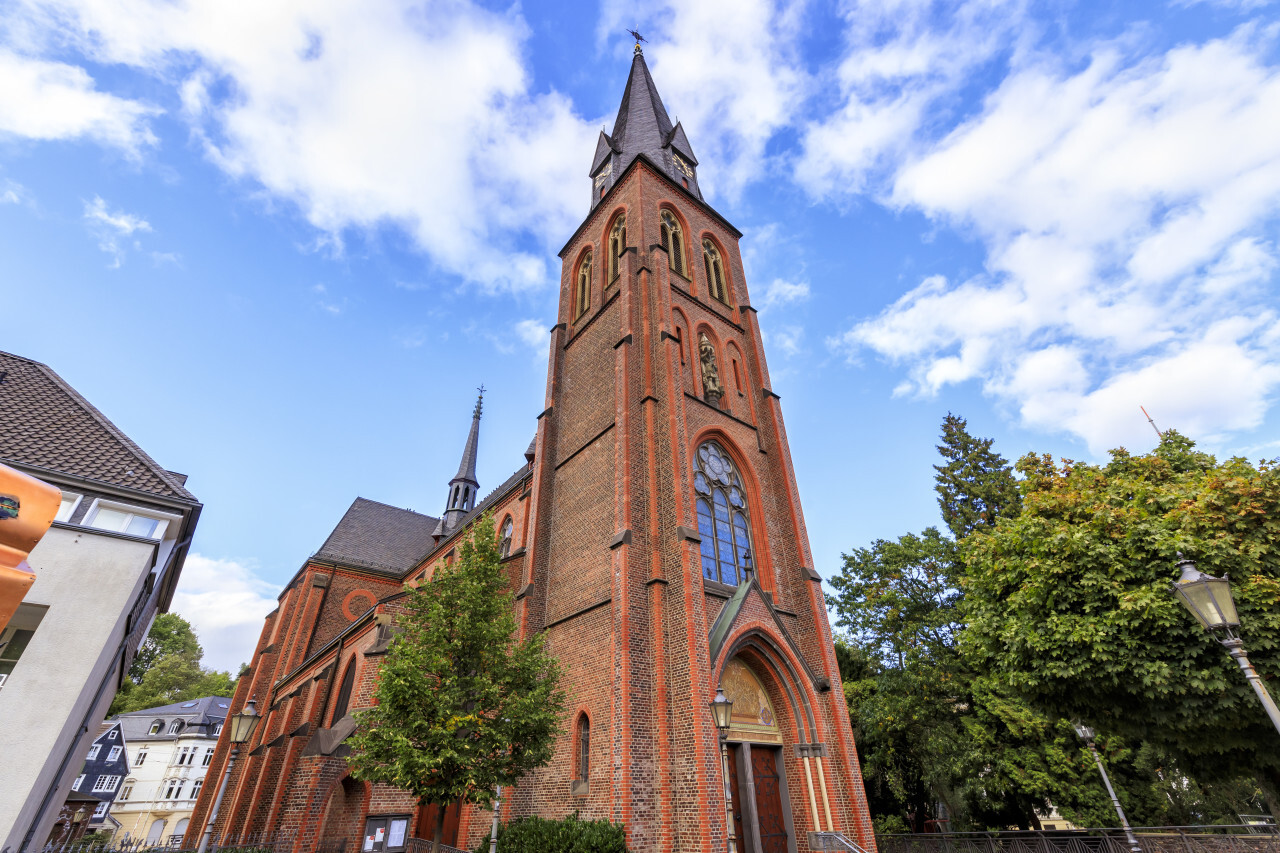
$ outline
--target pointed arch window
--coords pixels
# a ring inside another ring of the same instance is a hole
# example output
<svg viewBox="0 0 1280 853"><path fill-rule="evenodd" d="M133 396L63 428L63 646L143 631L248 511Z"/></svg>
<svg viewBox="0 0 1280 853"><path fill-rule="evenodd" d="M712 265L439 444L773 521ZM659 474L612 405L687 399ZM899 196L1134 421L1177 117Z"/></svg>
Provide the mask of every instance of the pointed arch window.
<svg viewBox="0 0 1280 853"><path fill-rule="evenodd" d="M681 275L687 277L684 261L683 249L684 250L682 229L678 221L672 212L664 209L661 214L660 236L662 246L668 253L670 268Z"/></svg>
<svg viewBox="0 0 1280 853"><path fill-rule="evenodd" d="M575 310L574 316L575 320L587 311L590 301L590 292L592 261L592 253L589 249L580 261L576 277Z"/></svg>
<svg viewBox="0 0 1280 853"><path fill-rule="evenodd" d="M575 759L577 777L577 781L587 781L590 777L590 722L586 713L579 714L577 737L577 747Z"/></svg>
<svg viewBox="0 0 1280 853"><path fill-rule="evenodd" d="M512 518L508 516L502 526L500 536L500 553L503 558L510 556L514 527Z"/></svg>
<svg viewBox="0 0 1280 853"><path fill-rule="evenodd" d="M707 441L697 449L694 482L699 531L701 538L701 556L704 578L736 586L744 579L750 548L750 536L745 493L741 478L727 452L716 441Z"/></svg>
<svg viewBox="0 0 1280 853"><path fill-rule="evenodd" d="M728 297L722 258L714 243L709 239L704 239L703 244L708 291L712 297L728 305Z"/></svg>
<svg viewBox="0 0 1280 853"><path fill-rule="evenodd" d="M611 286L617 279L620 274L620 256L627 247L626 236L626 218L625 213L617 217L610 232L609 245L609 282L607 286Z"/></svg>
<svg viewBox="0 0 1280 853"><path fill-rule="evenodd" d="M356 663L353 659L347 666L338 694L333 713L330 719L330 727L345 716L346 716L354 683Z"/></svg>

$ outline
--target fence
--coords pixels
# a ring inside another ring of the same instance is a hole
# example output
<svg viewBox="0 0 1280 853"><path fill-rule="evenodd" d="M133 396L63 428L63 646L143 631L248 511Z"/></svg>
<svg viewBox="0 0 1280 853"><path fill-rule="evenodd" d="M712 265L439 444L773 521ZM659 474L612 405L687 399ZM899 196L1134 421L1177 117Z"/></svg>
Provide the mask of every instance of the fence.
<svg viewBox="0 0 1280 853"><path fill-rule="evenodd" d="M425 839L412 838L408 840L404 853L431 853L431 840ZM463 850L458 848L441 843L439 846L439 853L470 853L470 851Z"/></svg>
<svg viewBox="0 0 1280 853"><path fill-rule="evenodd" d="M1041 831L963 832L880 836L877 840L879 853L1132 853L1122 829L1102 829ZM1280 853L1280 836L1274 827L1251 825L1229 825L1225 826L1162 827L1140 827L1134 829L1142 853Z"/></svg>
<svg viewBox="0 0 1280 853"><path fill-rule="evenodd" d="M171 836L163 843L149 842L144 839L125 838L108 842L89 840L79 840L40 848L39 853L191 853L199 847L199 837L190 833L185 836ZM295 839L291 836L255 834L244 834L212 838L207 850L225 853L290 853ZM343 853L341 849L325 853Z"/></svg>

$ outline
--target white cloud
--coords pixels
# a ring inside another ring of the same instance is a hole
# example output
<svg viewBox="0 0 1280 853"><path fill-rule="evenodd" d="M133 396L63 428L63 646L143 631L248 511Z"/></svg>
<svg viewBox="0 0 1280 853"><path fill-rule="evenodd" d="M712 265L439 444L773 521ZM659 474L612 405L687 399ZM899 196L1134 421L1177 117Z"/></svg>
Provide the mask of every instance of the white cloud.
<svg viewBox="0 0 1280 853"><path fill-rule="evenodd" d="M865 347L907 368L909 379L899 391L932 395L948 384L974 380L1036 428L1065 430L1083 438L1094 452L1150 440L1137 406L1143 402L1166 424L1202 438L1255 427L1280 383L1280 338L1272 312L1277 256L1270 235L1280 198L1280 70L1267 63L1272 37L1244 26L1229 38L1178 47L1161 56L1131 58L1117 45L1098 45L1083 70L1067 71L1045 56L1024 56L987 99L979 113L935 142L915 133L879 192L894 207L922 210L934 219L972 232L987 249L987 272L965 280L926 279L876 317L859 322L829 344L850 358Z"/></svg>
<svg viewBox="0 0 1280 853"><path fill-rule="evenodd" d="M250 661L266 616L276 605L277 586L258 578L253 562L211 558L193 552L186 559L171 608L191 623L204 650L204 666L237 674L240 664Z"/></svg>
<svg viewBox="0 0 1280 853"><path fill-rule="evenodd" d="M765 308L807 300L810 295L810 287L807 281L790 281L775 277L764 289L763 295L759 301L760 307Z"/></svg>
<svg viewBox="0 0 1280 853"><path fill-rule="evenodd" d="M803 352L803 340L806 332L802 326L792 324L768 331L765 335L767 345L777 351L782 353L785 358L791 358Z"/></svg>
<svg viewBox="0 0 1280 853"><path fill-rule="evenodd" d="M1011 50L1019 34L1032 31L1022 0L982 0L948 5L921 0L874 0L843 5L845 49L842 61L823 81L826 87L839 93L841 103L835 110L803 125L800 155L793 170L796 179L813 197L840 200L874 187L874 175L892 167L910 150L918 132L941 121L947 112L943 101L971 82L970 74L997 55Z"/></svg>
<svg viewBox="0 0 1280 853"><path fill-rule="evenodd" d="M27 0L23 8L25 43L72 44L97 63L135 67L169 85L210 160L232 175L261 186L272 197L291 202L337 246L345 229L370 229L390 225L405 230L438 267L495 290L546 286L554 277L544 260L553 235L567 234L585 211L584 195L594 131L558 92L534 93L521 55L527 30L517 14L497 14L458 0L434 0L410 6L390 0L317 4L303 0L243 5L232 15L221 2L172 3L150 0L119 3L102 0ZM33 108L24 102L17 111L24 116Z"/></svg>
<svg viewBox="0 0 1280 853"><path fill-rule="evenodd" d="M527 345L540 350L544 350L548 343L549 337L545 322L534 319L524 319L517 322L514 326L514 331L517 337Z"/></svg>
<svg viewBox="0 0 1280 853"><path fill-rule="evenodd" d="M0 133L35 140L65 140L86 137L136 156L141 148L154 145L157 141L146 120L161 111L142 103L98 91L91 76L81 67L20 55L0 45L0 78L4 83L0 88Z"/></svg>
<svg viewBox="0 0 1280 853"><path fill-rule="evenodd" d="M9 179L4 179L0 184L0 204L19 204L29 195L25 187L18 183Z"/></svg>
<svg viewBox="0 0 1280 853"><path fill-rule="evenodd" d="M125 240L136 233L153 231L150 225L145 219L121 210L111 211L102 197L97 196L90 202L84 202L84 217L89 229L98 239L100 249L112 256L111 268L118 268L122 264L126 253Z"/></svg>

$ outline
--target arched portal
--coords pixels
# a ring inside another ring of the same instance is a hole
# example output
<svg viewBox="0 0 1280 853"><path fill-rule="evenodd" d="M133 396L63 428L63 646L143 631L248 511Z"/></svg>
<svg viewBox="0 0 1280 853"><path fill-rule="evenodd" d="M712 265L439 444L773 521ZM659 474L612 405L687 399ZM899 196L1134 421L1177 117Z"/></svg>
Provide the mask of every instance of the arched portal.
<svg viewBox="0 0 1280 853"><path fill-rule="evenodd" d="M735 835L739 850L758 850L762 853L794 853L797 848L783 751L784 737L774 702L760 677L748 662L740 657L733 657L723 667L720 683L725 695L733 704L730 727L727 733L727 771Z"/></svg>

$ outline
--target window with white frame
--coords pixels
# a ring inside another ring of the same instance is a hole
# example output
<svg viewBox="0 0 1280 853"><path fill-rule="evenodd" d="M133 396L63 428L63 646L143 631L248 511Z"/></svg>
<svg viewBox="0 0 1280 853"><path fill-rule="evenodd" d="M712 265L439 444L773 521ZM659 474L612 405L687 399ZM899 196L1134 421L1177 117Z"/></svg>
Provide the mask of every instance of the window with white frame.
<svg viewBox="0 0 1280 853"><path fill-rule="evenodd" d="M183 780L179 779L168 779L164 799L178 799L183 785Z"/></svg>
<svg viewBox="0 0 1280 853"><path fill-rule="evenodd" d="M74 513L82 499L81 495L70 493L63 490L59 509L53 520L60 522L68 522Z"/></svg>
<svg viewBox="0 0 1280 853"><path fill-rule="evenodd" d="M106 801L100 802L93 812L93 819L100 819L106 816L110 803Z"/></svg>
<svg viewBox="0 0 1280 853"><path fill-rule="evenodd" d="M189 764L191 759L191 747L182 747L177 756L176 764L180 766Z"/></svg>
<svg viewBox="0 0 1280 853"><path fill-rule="evenodd" d="M163 720L155 720L151 725L148 734L153 735L160 733L163 727Z"/></svg>
<svg viewBox="0 0 1280 853"><path fill-rule="evenodd" d="M210 765L214 751L214 748L211 747L206 749L202 761L202 766L206 767Z"/></svg>
<svg viewBox="0 0 1280 853"><path fill-rule="evenodd" d="M168 734L177 734L183 729L183 722L180 720L174 720L170 725L168 729Z"/></svg>
<svg viewBox="0 0 1280 853"><path fill-rule="evenodd" d="M122 801L130 799L134 788L134 783L128 781L122 788L120 793L118 799Z"/></svg>
<svg viewBox="0 0 1280 853"><path fill-rule="evenodd" d="M88 527L150 539L163 539L171 518L163 514L148 511L126 505L95 501L86 514L84 522Z"/></svg>
<svg viewBox="0 0 1280 853"><path fill-rule="evenodd" d="M86 777L86 774L80 774L74 781L71 789L78 792Z"/></svg>
<svg viewBox="0 0 1280 853"><path fill-rule="evenodd" d="M108 740L117 740L118 730L112 729L108 734Z"/></svg>
<svg viewBox="0 0 1280 853"><path fill-rule="evenodd" d="M135 766L141 766L145 761L148 754L147 749L143 748L138 751L137 756L135 762Z"/></svg>
<svg viewBox="0 0 1280 853"><path fill-rule="evenodd" d="M98 777L92 789L93 792L112 792L116 790L122 778L120 775L104 775Z"/></svg>
<svg viewBox="0 0 1280 853"><path fill-rule="evenodd" d="M109 751L107 758L107 761L112 762L116 761L119 757L123 747L117 746L112 746Z"/></svg>
<svg viewBox="0 0 1280 853"><path fill-rule="evenodd" d="M212 733L215 736L219 736L223 728L223 723L219 722L215 726Z"/></svg>
<svg viewBox="0 0 1280 853"><path fill-rule="evenodd" d="M95 744L91 746L91 747L85 760L95 760L99 754L101 746L99 744Z"/></svg>
<svg viewBox="0 0 1280 853"><path fill-rule="evenodd" d="M203 784L204 779L196 779L193 783L189 798L194 800L198 798Z"/></svg>

